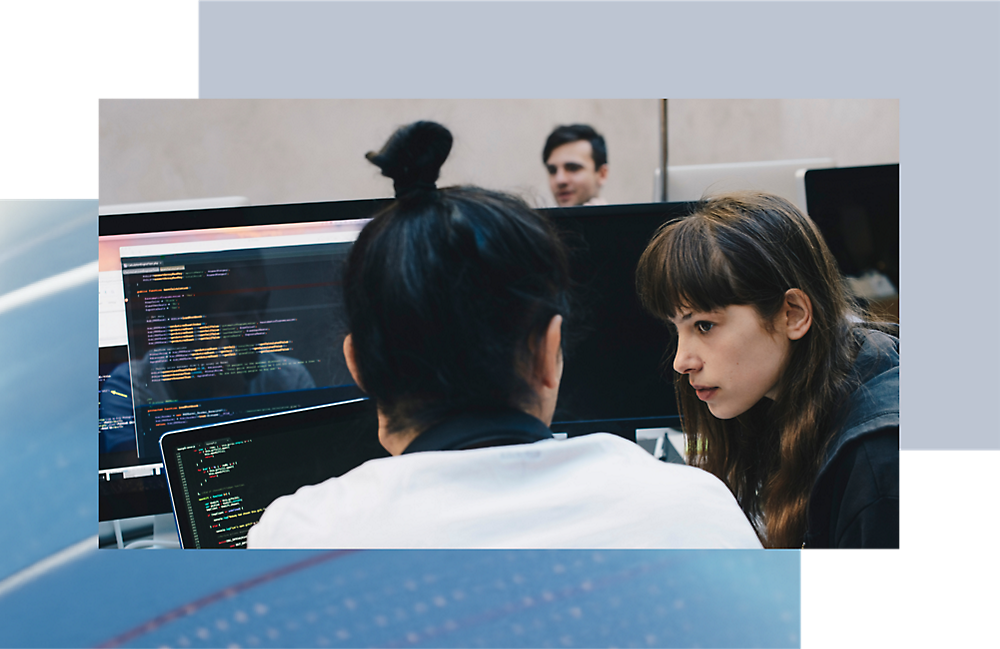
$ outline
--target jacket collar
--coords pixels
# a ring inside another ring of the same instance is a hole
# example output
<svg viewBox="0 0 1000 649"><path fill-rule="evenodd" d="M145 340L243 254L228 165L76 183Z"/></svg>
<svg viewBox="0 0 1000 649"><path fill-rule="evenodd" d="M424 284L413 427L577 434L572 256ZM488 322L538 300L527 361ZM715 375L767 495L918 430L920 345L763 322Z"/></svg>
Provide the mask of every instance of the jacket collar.
<svg viewBox="0 0 1000 649"><path fill-rule="evenodd" d="M845 408L845 418L834 437L830 440L820 473L846 445L864 436L899 424L899 338L876 331L857 332L861 345L854 367L860 387L850 396Z"/></svg>

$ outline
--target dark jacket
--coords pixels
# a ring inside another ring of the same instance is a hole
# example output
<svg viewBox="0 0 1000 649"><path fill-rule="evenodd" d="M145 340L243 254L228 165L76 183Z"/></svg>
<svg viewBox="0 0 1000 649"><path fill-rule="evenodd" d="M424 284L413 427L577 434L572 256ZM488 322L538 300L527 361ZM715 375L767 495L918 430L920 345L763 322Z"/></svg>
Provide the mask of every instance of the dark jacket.
<svg viewBox="0 0 1000 649"><path fill-rule="evenodd" d="M843 424L831 439L810 496L804 547L865 548L899 548L899 338L878 332L869 331L861 334L862 342L854 368L862 385L849 397L844 413Z"/></svg>

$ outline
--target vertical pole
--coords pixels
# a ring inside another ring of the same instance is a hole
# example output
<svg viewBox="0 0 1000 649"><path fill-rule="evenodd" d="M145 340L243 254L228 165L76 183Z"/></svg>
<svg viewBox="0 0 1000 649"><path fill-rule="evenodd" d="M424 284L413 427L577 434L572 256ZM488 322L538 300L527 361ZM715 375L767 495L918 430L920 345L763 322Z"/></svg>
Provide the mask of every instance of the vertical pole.
<svg viewBox="0 0 1000 649"><path fill-rule="evenodd" d="M660 175L661 191L660 193L662 202L668 202L668 181L667 177L668 171L668 99L661 99L660 122L661 145L660 158Z"/></svg>

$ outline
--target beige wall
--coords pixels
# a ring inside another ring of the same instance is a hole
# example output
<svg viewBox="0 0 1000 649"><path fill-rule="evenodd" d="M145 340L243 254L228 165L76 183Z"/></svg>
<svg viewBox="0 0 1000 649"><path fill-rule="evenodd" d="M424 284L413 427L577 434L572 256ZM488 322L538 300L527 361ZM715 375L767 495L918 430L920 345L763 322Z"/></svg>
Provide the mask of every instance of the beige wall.
<svg viewBox="0 0 1000 649"><path fill-rule="evenodd" d="M669 101L669 165L685 165L809 158L833 158L839 167L899 163L899 101L895 99L749 99L721 100L678 99Z"/></svg>
<svg viewBox="0 0 1000 649"><path fill-rule="evenodd" d="M553 205L540 155L545 136L559 123L588 122L604 134L609 148L610 175L603 194L612 203L646 202L653 197L653 172L659 162L660 100L338 100L101 100L100 105L100 201L101 205L239 195L259 204L381 197L391 195L391 182L363 157L366 151L379 148L395 127L421 118L443 122L456 136L452 153L442 169L441 185L468 183L520 193L535 206ZM670 165L681 165L832 156L840 166L899 162L898 100L706 100L678 99L669 101Z"/></svg>

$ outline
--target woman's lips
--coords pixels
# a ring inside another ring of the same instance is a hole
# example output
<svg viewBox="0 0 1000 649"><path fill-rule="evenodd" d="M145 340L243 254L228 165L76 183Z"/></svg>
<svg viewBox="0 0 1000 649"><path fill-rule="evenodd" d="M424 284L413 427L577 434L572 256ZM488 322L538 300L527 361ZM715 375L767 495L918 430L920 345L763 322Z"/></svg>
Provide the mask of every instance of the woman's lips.
<svg viewBox="0 0 1000 649"><path fill-rule="evenodd" d="M715 394L719 388L713 387L698 387L694 389L699 399L703 401L707 401L711 399Z"/></svg>

